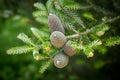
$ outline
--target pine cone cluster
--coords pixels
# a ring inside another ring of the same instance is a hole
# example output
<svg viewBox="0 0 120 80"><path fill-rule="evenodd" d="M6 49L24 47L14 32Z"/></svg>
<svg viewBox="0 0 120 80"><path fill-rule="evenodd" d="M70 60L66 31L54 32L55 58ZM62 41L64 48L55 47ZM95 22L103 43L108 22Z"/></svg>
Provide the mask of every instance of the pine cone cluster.
<svg viewBox="0 0 120 80"><path fill-rule="evenodd" d="M71 56L75 55L76 51L77 50L70 45L71 44L68 40L67 42L67 39L65 35L65 31L63 26L59 18L59 17L54 14L50 14L48 17L48 25L51 33L50 38L51 43L54 47L59 48L63 48L63 51L58 52L54 57L53 61L54 59L54 65L58 68L62 68L66 66L68 64L69 60L69 56Z"/></svg>

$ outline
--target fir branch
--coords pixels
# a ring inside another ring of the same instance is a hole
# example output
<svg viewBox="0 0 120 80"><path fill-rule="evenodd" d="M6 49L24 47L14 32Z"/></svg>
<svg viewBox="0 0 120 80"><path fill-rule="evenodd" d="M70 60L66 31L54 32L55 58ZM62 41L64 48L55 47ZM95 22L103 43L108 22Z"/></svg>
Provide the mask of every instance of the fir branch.
<svg viewBox="0 0 120 80"><path fill-rule="evenodd" d="M106 9L96 5L94 5L93 8L96 12L103 13L105 15L113 15L114 13L107 10Z"/></svg>
<svg viewBox="0 0 120 80"><path fill-rule="evenodd" d="M39 11L35 11L33 12L33 16L38 17L43 16L47 16L47 11L41 11L43 10Z"/></svg>
<svg viewBox="0 0 120 80"><path fill-rule="evenodd" d="M92 48L96 46L101 45L103 43L99 40L95 40L91 42L87 45L85 45L91 48Z"/></svg>
<svg viewBox="0 0 120 80"><path fill-rule="evenodd" d="M48 55L39 54L40 56L40 60L45 60L50 59L48 56Z"/></svg>
<svg viewBox="0 0 120 80"><path fill-rule="evenodd" d="M21 46L19 47L14 47L8 50L7 49L7 54L20 54L27 53L33 50L34 48L35 47L27 46Z"/></svg>
<svg viewBox="0 0 120 80"><path fill-rule="evenodd" d="M81 42L80 43L71 41L70 40L71 44L70 45L75 48L77 52L81 50L85 50L85 48Z"/></svg>
<svg viewBox="0 0 120 80"><path fill-rule="evenodd" d="M84 10L92 8L92 6L91 5L88 5L84 6L80 6L80 8L78 9Z"/></svg>
<svg viewBox="0 0 120 80"><path fill-rule="evenodd" d="M102 30L105 31L109 29L108 25L105 24L110 23L111 23L119 19L120 19L120 16L116 16L118 17L110 18L105 17L101 20L103 21L97 25L93 26L90 30L89 28L90 33L92 30L93 32L95 28L101 28L102 27L101 31Z"/></svg>
<svg viewBox="0 0 120 80"><path fill-rule="evenodd" d="M91 48L87 46L87 47L84 48L85 55L88 57L92 57L91 54L92 53L93 55L94 50Z"/></svg>
<svg viewBox="0 0 120 80"><path fill-rule="evenodd" d="M36 17L36 21L40 22L41 23L46 25L47 23L48 25L48 20L47 16L43 16L39 17Z"/></svg>
<svg viewBox="0 0 120 80"><path fill-rule="evenodd" d="M77 34L69 35L69 36L67 36L67 38L78 38L79 39L79 37L81 37L82 35L86 35L89 34L90 32L95 31L95 29L99 29L101 31L105 32L106 30L108 30L109 28L107 25L102 26L102 27L100 26L100 27L98 26L98 27L92 27L93 28L87 29L84 31L83 32L77 32ZM97 32L98 30L96 30ZM100 29L99 28L100 28Z"/></svg>
<svg viewBox="0 0 120 80"><path fill-rule="evenodd" d="M107 25L104 25L100 27L93 27L95 28L91 31L94 32L95 32L98 37L99 35L99 37L103 35L104 35L105 31L109 30L111 28Z"/></svg>
<svg viewBox="0 0 120 80"><path fill-rule="evenodd" d="M85 29L87 30L83 32L79 32L76 34L70 35L66 37L69 38L78 38L79 40L79 37L83 36L81 35L86 35L90 33L91 31L91 29Z"/></svg>
<svg viewBox="0 0 120 80"><path fill-rule="evenodd" d="M64 5L65 7L71 10L76 10L80 9L85 10L93 7L90 5L85 5L87 6L79 4L75 1L73 0L67 0L69 1L64 1L65 4Z"/></svg>
<svg viewBox="0 0 120 80"><path fill-rule="evenodd" d="M61 10L61 7L59 1L58 3L59 0L55 1L54 0L54 5L57 10Z"/></svg>
<svg viewBox="0 0 120 80"><path fill-rule="evenodd" d="M67 29L73 31L73 32L77 33L79 32L74 29L76 27L71 24L71 23L64 19L62 19L63 26Z"/></svg>
<svg viewBox="0 0 120 80"><path fill-rule="evenodd" d="M103 53L101 54L105 54L107 51L107 47L103 45L99 46L98 46L93 49L98 50L98 52Z"/></svg>
<svg viewBox="0 0 120 80"><path fill-rule="evenodd" d="M55 0L49 0L46 2L46 6L48 11L52 11L50 10L53 9L53 1Z"/></svg>
<svg viewBox="0 0 120 80"><path fill-rule="evenodd" d="M120 16L117 16L113 18L109 18L103 21L106 23L111 23L115 21L120 19Z"/></svg>
<svg viewBox="0 0 120 80"><path fill-rule="evenodd" d="M101 8L101 7L94 4L93 3L91 0L86 0L88 4L90 4L93 9L97 12L101 13L105 15L113 15L114 13L107 10L103 8Z"/></svg>
<svg viewBox="0 0 120 80"><path fill-rule="evenodd" d="M106 17L102 22L97 25L96 25L89 29L87 29L83 32L78 33L81 35L83 35L88 34L93 31L94 33L95 29L99 29L103 31L109 30L109 28L107 24L107 23L111 23L119 19L120 19L120 16L118 16L116 17L107 19Z"/></svg>
<svg viewBox="0 0 120 80"><path fill-rule="evenodd" d="M44 34L40 34L42 33L36 28L31 28L32 33L36 36L34 37L37 37L43 44L44 42L41 36Z"/></svg>
<svg viewBox="0 0 120 80"><path fill-rule="evenodd" d="M101 31L105 31L109 30L109 26L107 25L103 25L102 28L100 28Z"/></svg>
<svg viewBox="0 0 120 80"><path fill-rule="evenodd" d="M79 17L78 17L77 13L74 12L76 11L72 11L66 8L63 8L63 12L67 15L74 19L81 27L82 25L82 28L85 28L85 26L81 18Z"/></svg>
<svg viewBox="0 0 120 80"><path fill-rule="evenodd" d="M48 60L44 62L41 67L39 71L41 74L45 72L44 71L50 66L51 62L51 60Z"/></svg>
<svg viewBox="0 0 120 80"><path fill-rule="evenodd" d="M49 57L44 55L40 53L39 54L39 50L33 50L33 55L34 59L38 61L39 60L44 60L49 59Z"/></svg>
<svg viewBox="0 0 120 80"><path fill-rule="evenodd" d="M73 38L79 38L81 36L78 34L75 34L67 36L68 39Z"/></svg>
<svg viewBox="0 0 120 80"><path fill-rule="evenodd" d="M34 8L35 7L41 10L46 10L46 8L44 4L38 2L34 4Z"/></svg>
<svg viewBox="0 0 120 80"><path fill-rule="evenodd" d="M65 5L65 7L71 10L76 10L80 9L80 5L78 4L68 4L70 5Z"/></svg>
<svg viewBox="0 0 120 80"><path fill-rule="evenodd" d="M115 36L117 37L111 37L106 40L106 46L112 47L111 46L119 45L120 43L120 36Z"/></svg>
<svg viewBox="0 0 120 80"><path fill-rule="evenodd" d="M92 8L92 6L90 5L83 6L79 4L75 3L74 5L73 3L71 4L65 5L66 8L70 10L84 10Z"/></svg>
<svg viewBox="0 0 120 80"><path fill-rule="evenodd" d="M88 13L90 12L85 12L85 14L84 12L82 16L87 19L90 20L95 21L95 19L93 15L94 14Z"/></svg>
<svg viewBox="0 0 120 80"><path fill-rule="evenodd" d="M21 33L16 37L21 40L25 43L30 45L35 46L35 45L31 39L25 34L23 33Z"/></svg>
<svg viewBox="0 0 120 80"><path fill-rule="evenodd" d="M57 0L58 3L62 8L64 5L65 0Z"/></svg>

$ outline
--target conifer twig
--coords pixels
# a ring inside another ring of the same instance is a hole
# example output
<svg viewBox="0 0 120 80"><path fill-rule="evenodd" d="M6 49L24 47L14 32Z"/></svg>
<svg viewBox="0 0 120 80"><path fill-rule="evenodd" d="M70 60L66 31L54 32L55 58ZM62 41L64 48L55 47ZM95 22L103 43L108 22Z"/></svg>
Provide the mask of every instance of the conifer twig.
<svg viewBox="0 0 120 80"><path fill-rule="evenodd" d="M87 29L86 31L79 33L68 36L66 37L69 38L78 38L83 35L89 34L91 30L92 29Z"/></svg>
<svg viewBox="0 0 120 80"><path fill-rule="evenodd" d="M66 37L69 38L77 38L81 36L78 34L74 34Z"/></svg>
<svg viewBox="0 0 120 80"><path fill-rule="evenodd" d="M68 36L66 37L69 38L78 38L82 35L85 35L90 33L94 28L95 27L100 27L106 24L106 23L110 23L115 21L119 19L120 19L120 16L118 16L111 19L108 19L98 25L95 26L89 29L86 29L86 31L79 33Z"/></svg>
<svg viewBox="0 0 120 80"><path fill-rule="evenodd" d="M97 12L104 13L102 14L109 15L113 15L114 13L107 10L98 6L94 4L93 4L91 0L86 0L88 4L90 4L93 9Z"/></svg>

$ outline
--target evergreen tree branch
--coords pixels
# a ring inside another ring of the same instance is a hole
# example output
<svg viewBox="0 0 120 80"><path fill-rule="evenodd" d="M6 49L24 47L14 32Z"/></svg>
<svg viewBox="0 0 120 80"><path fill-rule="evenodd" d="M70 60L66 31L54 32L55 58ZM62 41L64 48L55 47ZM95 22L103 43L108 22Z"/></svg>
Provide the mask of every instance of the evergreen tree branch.
<svg viewBox="0 0 120 80"><path fill-rule="evenodd" d="M78 34L72 34L74 35L67 36L68 39L73 38L79 38L81 36Z"/></svg>
<svg viewBox="0 0 120 80"><path fill-rule="evenodd" d="M115 17L111 19L105 19L104 21L97 25L92 27L93 28L87 29L86 30L86 31L78 33L79 34L74 34L66 37L69 38L78 38L82 36L82 35L86 35L90 33L90 32L95 30L95 28L101 28L99 27L103 28L100 30L105 31L109 29L108 26L104 26L105 24L114 22L115 21L119 19L120 19L120 16L116 16L118 17Z"/></svg>
<svg viewBox="0 0 120 80"><path fill-rule="evenodd" d="M79 16L78 18L77 12L76 14L74 10L74 12L70 10L66 9L68 8L63 8L63 12L67 15L74 19L81 27L82 25L82 28L85 28L85 26L83 22Z"/></svg>
<svg viewBox="0 0 120 80"><path fill-rule="evenodd" d="M82 35L86 35L90 33L91 31L91 29L87 29L86 31L75 34L67 36L67 38L78 38L82 36Z"/></svg>
<svg viewBox="0 0 120 80"><path fill-rule="evenodd" d="M35 45L31 39L25 34L23 33L21 33L16 37L21 40L25 43L30 45L35 46Z"/></svg>
<svg viewBox="0 0 120 80"><path fill-rule="evenodd" d="M72 30L73 32L78 33L78 31L74 29L76 27L74 26L66 20L62 19L62 22L65 28L69 29L67 30Z"/></svg>
<svg viewBox="0 0 120 80"><path fill-rule="evenodd" d="M74 5L73 3L71 4L65 5L65 7L71 10L84 10L92 8L91 4L90 6L83 6L79 4L75 3Z"/></svg>
<svg viewBox="0 0 120 80"><path fill-rule="evenodd" d="M45 5L41 3L38 2L34 4L34 7L39 8L37 9L44 10L45 12L46 8Z"/></svg>
<svg viewBox="0 0 120 80"><path fill-rule="evenodd" d="M48 60L44 62L40 68L39 72L42 74L42 72L43 74L45 70L50 66L51 62L51 60Z"/></svg>
<svg viewBox="0 0 120 80"><path fill-rule="evenodd" d="M90 46L88 47L92 48L96 46L101 45L103 43L99 40L95 40L91 42L86 46Z"/></svg>
<svg viewBox="0 0 120 80"><path fill-rule="evenodd" d="M36 36L34 37L37 37L43 44L44 42L41 36L44 34L41 34L39 30L35 28L31 28L32 33Z"/></svg>
<svg viewBox="0 0 120 80"><path fill-rule="evenodd" d="M49 59L49 57L44 55L40 53L39 54L39 50L33 50L33 55L34 59L38 61L39 60L44 60Z"/></svg>
<svg viewBox="0 0 120 80"><path fill-rule="evenodd" d="M105 15L113 15L114 13L107 10L98 6L94 4L93 3L91 0L86 0L88 4L89 3L93 9L97 12L101 13Z"/></svg>
<svg viewBox="0 0 120 80"><path fill-rule="evenodd" d="M59 4L59 5L63 7L64 5L65 0L56 0Z"/></svg>
<svg viewBox="0 0 120 80"><path fill-rule="evenodd" d="M47 11L34 11L33 13L33 17L34 16L36 17L47 16Z"/></svg>
<svg viewBox="0 0 120 80"><path fill-rule="evenodd" d="M8 50L7 49L7 54L20 54L27 53L33 50L34 48L35 47L27 46L21 46L19 47L14 47Z"/></svg>
<svg viewBox="0 0 120 80"><path fill-rule="evenodd" d="M111 46L119 45L120 43L120 36L115 36L117 37L111 37L106 40L106 46L112 47Z"/></svg>
<svg viewBox="0 0 120 80"><path fill-rule="evenodd" d="M36 17L36 21L37 21L45 25L49 23L48 22L47 16L43 16L39 17Z"/></svg>
<svg viewBox="0 0 120 80"><path fill-rule="evenodd" d="M55 0L49 0L46 2L46 6L49 13L53 8L53 1Z"/></svg>

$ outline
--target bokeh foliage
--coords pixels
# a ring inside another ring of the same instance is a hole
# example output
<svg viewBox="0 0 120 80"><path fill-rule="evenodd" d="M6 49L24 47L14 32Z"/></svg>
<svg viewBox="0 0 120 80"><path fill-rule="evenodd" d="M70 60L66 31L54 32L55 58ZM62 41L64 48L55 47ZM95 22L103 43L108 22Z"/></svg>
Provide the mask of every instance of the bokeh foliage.
<svg viewBox="0 0 120 80"><path fill-rule="evenodd" d="M112 47L111 48L107 47L107 53L103 54L100 53L96 51L94 57L92 58L88 58L82 53L73 57L70 59L70 63L66 68L62 69L58 69L53 66L49 67L47 71L44 74L40 75L38 71L40 66L42 62L37 63L39 62L33 60L33 58L31 54L27 55L21 54L23 55L18 55L10 56L6 54L6 50L11 47L14 46L23 45L22 41L17 40L16 36L21 32L25 32L28 36L31 36L34 40L34 37L30 31L30 27L36 27L42 30L43 29L44 31L44 27L47 28L47 27L40 23L36 22L32 15L33 10L35 10L33 6L34 2L33 0L27 1L29 0L20 0L20 2L19 2L15 0L1 0L0 3L0 9L1 7L0 14L0 63L0 79L3 80L15 79L22 80L35 80L39 79L48 80L48 79L53 80L60 79L77 80L81 79L82 80L89 80L87 79L94 80L104 79L109 80L115 79L120 76L118 76L117 72L119 72L119 57L120 49L119 51L120 46L116 46ZM86 12L86 10L84 11L85 6L89 4L89 0L87 4L84 0L78 1L80 0L76 0L76 3L80 4L83 7L76 7L79 9L84 9L77 12L84 16L81 18L84 20L85 24L89 23L93 23L87 26L89 27L97 23L95 19L100 19L105 16L110 17L114 17L119 15L120 11L119 0L113 1L115 0L104 1L106 0L99 0L101 1L96 0L92 1L95 5L96 6L93 11L92 9L91 9ZM119 36L120 34L119 32L120 28L119 24L120 20L116 20L116 21L108 25L112 26L105 36L101 37L106 40L106 36L109 37L108 35L115 36ZM103 51L100 52L106 52L106 50L102 49L102 47L99 48ZM47 1L42 1L40 2L44 3ZM94 14L95 20L93 17ZM87 6L88 8L91 6ZM94 21L94 23L91 22ZM93 37L96 38L96 37L97 36ZM94 35L89 35L92 36Z"/></svg>

